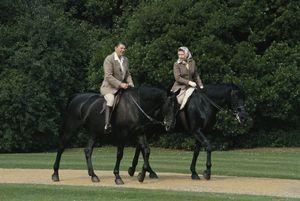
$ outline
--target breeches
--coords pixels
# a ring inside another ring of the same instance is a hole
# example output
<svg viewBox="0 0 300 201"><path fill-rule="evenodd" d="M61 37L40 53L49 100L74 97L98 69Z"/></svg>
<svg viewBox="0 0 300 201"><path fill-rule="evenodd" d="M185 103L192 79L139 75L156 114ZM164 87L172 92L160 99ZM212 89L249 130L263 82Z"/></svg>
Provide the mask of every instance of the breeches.
<svg viewBox="0 0 300 201"><path fill-rule="evenodd" d="M113 94L106 94L104 97L107 103L106 105L110 107L112 107L114 103L115 97L115 95Z"/></svg>
<svg viewBox="0 0 300 201"><path fill-rule="evenodd" d="M192 94L195 89L196 88L190 87L186 90L181 90L180 94L177 96L177 100L180 105L181 105L180 110L184 108L185 105L189 98Z"/></svg>

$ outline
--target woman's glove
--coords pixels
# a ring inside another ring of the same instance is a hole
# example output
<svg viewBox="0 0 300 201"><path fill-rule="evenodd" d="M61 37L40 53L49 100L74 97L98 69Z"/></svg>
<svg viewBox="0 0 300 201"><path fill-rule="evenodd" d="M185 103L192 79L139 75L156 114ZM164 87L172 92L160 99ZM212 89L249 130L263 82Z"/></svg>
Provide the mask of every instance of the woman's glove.
<svg viewBox="0 0 300 201"><path fill-rule="evenodd" d="M191 81L189 81L188 84L192 87L196 87L197 85L195 82Z"/></svg>

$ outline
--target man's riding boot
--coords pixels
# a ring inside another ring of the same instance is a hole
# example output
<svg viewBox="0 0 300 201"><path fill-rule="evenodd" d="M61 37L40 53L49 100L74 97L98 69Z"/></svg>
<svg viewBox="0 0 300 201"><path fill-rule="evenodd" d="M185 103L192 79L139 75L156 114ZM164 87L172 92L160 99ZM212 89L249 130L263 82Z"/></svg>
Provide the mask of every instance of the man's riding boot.
<svg viewBox="0 0 300 201"><path fill-rule="evenodd" d="M105 124L104 131L106 134L110 134L111 133L111 129L110 118L112 107L106 106L105 111Z"/></svg>

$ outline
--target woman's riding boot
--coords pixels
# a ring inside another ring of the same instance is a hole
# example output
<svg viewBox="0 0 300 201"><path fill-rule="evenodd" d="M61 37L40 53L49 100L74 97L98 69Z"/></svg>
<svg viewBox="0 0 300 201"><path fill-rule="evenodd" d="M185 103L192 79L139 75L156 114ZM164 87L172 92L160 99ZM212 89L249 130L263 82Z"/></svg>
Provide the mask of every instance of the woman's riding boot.
<svg viewBox="0 0 300 201"><path fill-rule="evenodd" d="M105 125L104 130L105 134L109 134L111 133L111 129L110 118L112 107L106 106L105 111Z"/></svg>
<svg viewBox="0 0 300 201"><path fill-rule="evenodd" d="M179 112L179 116L180 116L183 127L187 130L189 130L188 126L187 121L186 115L184 110L180 110Z"/></svg>

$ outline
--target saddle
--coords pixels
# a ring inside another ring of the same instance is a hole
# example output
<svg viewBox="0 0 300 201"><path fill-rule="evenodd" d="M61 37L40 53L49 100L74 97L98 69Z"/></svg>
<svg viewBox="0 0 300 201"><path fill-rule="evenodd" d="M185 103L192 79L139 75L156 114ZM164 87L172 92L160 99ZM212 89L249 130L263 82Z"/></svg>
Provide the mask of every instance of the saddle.
<svg viewBox="0 0 300 201"><path fill-rule="evenodd" d="M116 94L115 96L114 103L112 107L112 109L111 114L112 114L115 108L118 104L120 100L122 93L123 90L119 90ZM103 102L102 111L101 109L100 114L102 114L105 110L106 105L106 101Z"/></svg>

